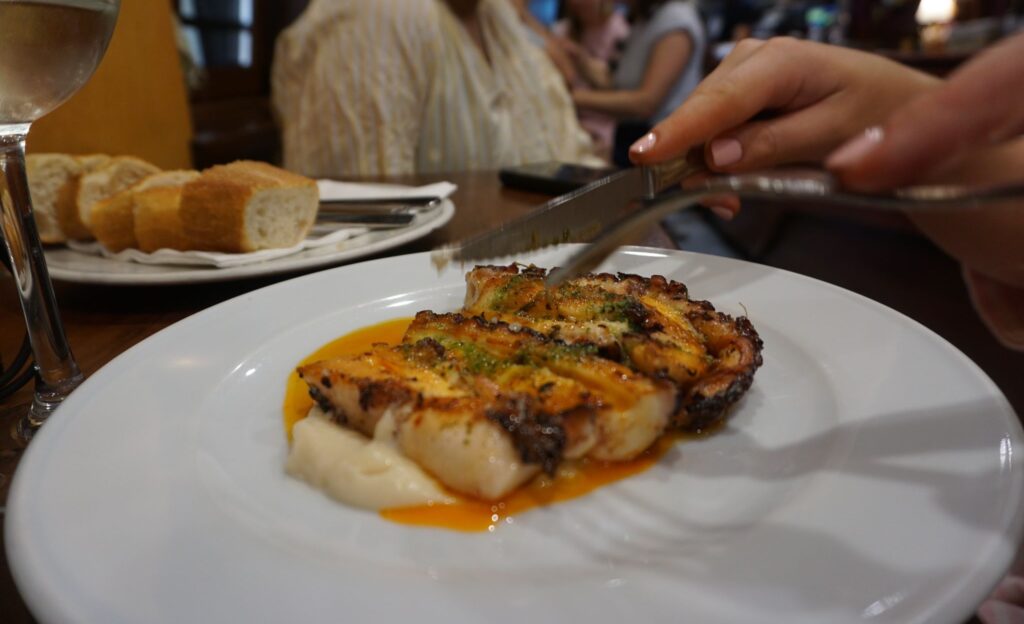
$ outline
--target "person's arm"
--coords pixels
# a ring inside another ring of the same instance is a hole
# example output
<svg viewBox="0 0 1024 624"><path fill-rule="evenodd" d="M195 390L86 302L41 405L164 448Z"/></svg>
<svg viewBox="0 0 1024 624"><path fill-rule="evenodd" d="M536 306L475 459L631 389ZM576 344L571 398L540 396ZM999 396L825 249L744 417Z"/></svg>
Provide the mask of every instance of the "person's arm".
<svg viewBox="0 0 1024 624"><path fill-rule="evenodd" d="M565 47L561 42L552 37L545 37L543 49L548 56L567 84L574 82L580 77L580 72L577 64Z"/></svg>
<svg viewBox="0 0 1024 624"><path fill-rule="evenodd" d="M550 30L532 14L524 0L514 0L511 4L523 25L536 40L567 83L571 83L577 79L577 67L574 59L563 43L563 38Z"/></svg>
<svg viewBox="0 0 1024 624"><path fill-rule="evenodd" d="M575 104L581 109L598 111L620 119L646 119L653 116L687 66L693 51L693 43L688 33L681 31L674 31L661 37L652 50L640 87L632 90L574 90L573 97Z"/></svg>
<svg viewBox="0 0 1024 624"><path fill-rule="evenodd" d="M610 89L612 85L612 78L610 68L607 62L591 56L583 46L569 39L561 39L560 44L573 62L579 77L591 87L597 89Z"/></svg>

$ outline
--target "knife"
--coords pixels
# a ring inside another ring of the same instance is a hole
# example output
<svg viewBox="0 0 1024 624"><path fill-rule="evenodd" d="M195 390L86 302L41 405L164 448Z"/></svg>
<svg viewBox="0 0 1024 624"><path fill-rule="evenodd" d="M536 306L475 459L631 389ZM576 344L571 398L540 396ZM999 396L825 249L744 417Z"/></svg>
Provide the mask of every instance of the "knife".
<svg viewBox="0 0 1024 624"><path fill-rule="evenodd" d="M321 213L317 217L317 223L329 223L337 225L347 225L383 229L404 227L412 223L417 215L412 213L396 213L362 214Z"/></svg>
<svg viewBox="0 0 1024 624"><path fill-rule="evenodd" d="M616 249L666 216L714 195L734 195L745 200L753 199L779 201L791 204L810 204L817 207L831 206L906 213L937 211L946 215L951 210L974 210L993 203L1024 197L1024 184L969 186L942 184L907 186L880 193L860 193L842 188L832 174L822 169L789 167L728 175L709 176L687 181L680 189L645 201L642 207L609 224L590 244L576 251L559 267L552 270L545 279L546 286L552 287L591 271Z"/></svg>
<svg viewBox="0 0 1024 624"><path fill-rule="evenodd" d="M357 207L372 206L392 207L395 206L433 206L443 201L444 197L432 196L413 196L381 197L353 198L343 198L321 199L320 203L322 207L348 207L353 206Z"/></svg>
<svg viewBox="0 0 1024 624"><path fill-rule="evenodd" d="M707 171L703 158L703 151L698 149L672 160L655 165L632 168L616 172L569 193L556 197L529 213L491 230L451 245L440 247L432 252L431 260L439 270L451 262L476 262L526 252L561 243L590 241L610 224L619 220L633 210L641 200L653 198L659 192L694 174Z"/></svg>

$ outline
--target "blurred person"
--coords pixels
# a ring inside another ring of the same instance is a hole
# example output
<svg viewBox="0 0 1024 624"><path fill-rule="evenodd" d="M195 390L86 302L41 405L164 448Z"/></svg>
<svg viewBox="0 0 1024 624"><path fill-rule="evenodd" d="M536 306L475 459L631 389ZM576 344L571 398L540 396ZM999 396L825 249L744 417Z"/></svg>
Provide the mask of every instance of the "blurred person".
<svg viewBox="0 0 1024 624"><path fill-rule="evenodd" d="M607 75L621 45L630 33L630 26L622 12L618 10L615 2L611 0L566 0L564 7L567 16L555 24L552 29L557 41L565 50L568 57L581 64L598 64L597 73ZM593 139L595 152L606 160L610 159L616 121L614 117L597 111L580 109L577 114L581 124ZM569 77L570 87L577 89L587 88L589 84L578 71Z"/></svg>
<svg viewBox="0 0 1024 624"><path fill-rule="evenodd" d="M531 8L532 3L527 0L509 0L519 16L521 22L525 25L528 38L545 52L568 84L577 78L575 64L557 35L536 16Z"/></svg>
<svg viewBox="0 0 1024 624"><path fill-rule="evenodd" d="M1019 182L1024 178L1024 108L1020 104L1024 89L1024 33L1004 41L974 58L944 81L874 55L838 47L788 39L744 40L678 109L632 147L632 157L639 163L658 162L703 144L709 168L721 172L741 172L790 163L820 162L837 174L844 186L861 191L880 191L914 183L951 183L983 185ZM907 215L921 231L960 262L975 306L995 335L1009 348L1024 349L1024 203L1019 200L970 211L912 212ZM734 197L717 198L717 213L728 215L740 206Z"/></svg>
<svg viewBox="0 0 1024 624"><path fill-rule="evenodd" d="M278 38L272 72L272 99L283 132L284 166L313 177L371 176L478 169L554 160L594 164L589 138L579 125L565 83L544 53L531 42L513 6L505 0L313 0L302 15Z"/></svg>
<svg viewBox="0 0 1024 624"><path fill-rule="evenodd" d="M573 100L579 109L607 114L619 121L615 144L626 146L677 108L701 80L706 42L704 26L693 0L631 0L629 15L632 29L614 72L587 62L580 61L581 72L591 87L573 89ZM620 165L628 164L624 149L618 149L613 159Z"/></svg>
<svg viewBox="0 0 1024 624"><path fill-rule="evenodd" d="M874 192L916 183L1005 184L1024 181L1024 62L1024 32L1003 41L975 57L943 81L873 55L837 47L785 39L743 42L679 109L634 145L631 153L638 163L656 163L703 144L708 165L717 172L735 173L791 163L819 162L835 173L846 188ZM973 305L994 335L1009 349L1024 350L1024 200L1016 199L969 211L906 213L922 232L961 263ZM1018 559L1009 574L980 606L976 615L985 624L1024 624L1024 553L1018 553ZM716 211L726 218L740 208L736 197L719 197Z"/></svg>

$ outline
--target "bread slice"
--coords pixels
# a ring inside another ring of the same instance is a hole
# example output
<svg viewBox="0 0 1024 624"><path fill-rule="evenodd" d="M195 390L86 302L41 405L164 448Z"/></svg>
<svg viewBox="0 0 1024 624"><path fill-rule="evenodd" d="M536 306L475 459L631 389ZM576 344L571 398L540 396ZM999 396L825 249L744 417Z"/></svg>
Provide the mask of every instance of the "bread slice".
<svg viewBox="0 0 1024 624"><path fill-rule="evenodd" d="M185 234L179 211L181 195L185 184L199 177L199 172L193 171L176 170L164 172L151 176L140 183L141 188L133 193L133 210L134 234L137 246L142 251L151 253L159 249L189 250L194 246Z"/></svg>
<svg viewBox="0 0 1024 624"><path fill-rule="evenodd" d="M65 237L73 239L88 239L92 237L90 232L79 216L77 200L81 177L97 170L110 163L111 157L104 154L91 154L73 157L78 166L76 173L59 191L56 201L55 209L58 223Z"/></svg>
<svg viewBox="0 0 1024 624"><path fill-rule="evenodd" d="M135 210L140 197L146 193L171 187L172 192L180 193L180 186L193 177L198 176L198 172L181 170L159 172L148 176L131 186L109 197L99 200L93 204L90 214L90 228L96 239L110 251L117 252L127 248L138 247L135 222Z"/></svg>
<svg viewBox="0 0 1024 624"><path fill-rule="evenodd" d="M90 217L92 222L89 229L94 237L105 247L110 251L117 252L136 245L135 240L132 208L133 204L132 193L133 186L112 196L99 200L93 205Z"/></svg>
<svg viewBox="0 0 1024 624"><path fill-rule="evenodd" d="M184 187L181 199L180 213L185 233L197 249L239 253L271 248L290 247L302 241L314 223L319 206L319 196L316 181L264 163L249 161L238 161L230 164L212 167Z"/></svg>
<svg viewBox="0 0 1024 624"><path fill-rule="evenodd" d="M143 160L129 156L113 157L106 165L89 173L83 174L80 179L76 197L78 218L74 234L65 228L66 235L73 238L92 238L91 211L98 201L110 197L131 186L145 177L158 172L159 168ZM84 227L86 234L82 236L82 228L77 227L78 223Z"/></svg>
<svg viewBox="0 0 1024 624"><path fill-rule="evenodd" d="M77 179L81 168L79 162L71 155L50 153L28 154L26 160L26 169L37 229L42 242L48 244L63 243L66 238L60 226L57 214L58 198L65 186Z"/></svg>

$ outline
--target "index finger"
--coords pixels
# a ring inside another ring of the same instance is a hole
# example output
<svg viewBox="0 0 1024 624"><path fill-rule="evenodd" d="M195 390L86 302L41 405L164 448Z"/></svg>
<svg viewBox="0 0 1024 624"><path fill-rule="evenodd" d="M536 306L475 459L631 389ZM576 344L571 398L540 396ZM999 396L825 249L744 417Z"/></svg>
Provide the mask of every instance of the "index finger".
<svg viewBox="0 0 1024 624"><path fill-rule="evenodd" d="M739 126L765 109L781 108L795 101L808 84L806 78L814 73L806 52L814 49L814 44L800 43L785 39L774 39L767 42L756 42L757 47L738 63L728 63L729 58L705 79L683 104L653 129L629 154L637 164L650 164L663 161L683 153L692 147L704 143L725 131ZM744 50L737 46L735 53L743 54Z"/></svg>

